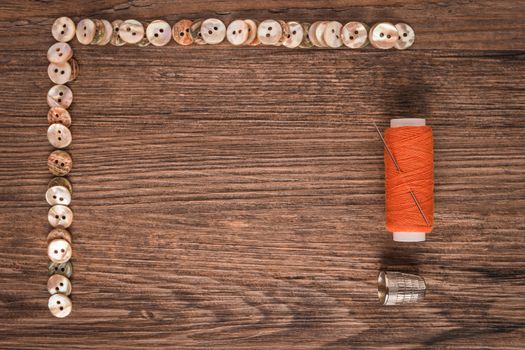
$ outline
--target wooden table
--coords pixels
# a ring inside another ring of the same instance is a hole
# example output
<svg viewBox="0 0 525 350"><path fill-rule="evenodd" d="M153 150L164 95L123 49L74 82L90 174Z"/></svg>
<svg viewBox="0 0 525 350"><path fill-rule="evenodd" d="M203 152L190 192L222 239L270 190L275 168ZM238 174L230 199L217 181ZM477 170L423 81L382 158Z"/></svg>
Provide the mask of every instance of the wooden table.
<svg viewBox="0 0 525 350"><path fill-rule="evenodd" d="M518 349L525 345L525 126L525 1L255 1L68 1L38 2L4 0L0 6L0 127L0 225L0 347L6 349L73 348L288 349L415 348ZM74 238L73 314L67 319L53 319L48 310L46 236L49 229L44 194L50 177L45 163L51 148L46 138L46 92L52 84L47 77L46 49L54 42L49 31L55 18L59 16L141 20L217 17L227 22L237 18L300 20L358 20L371 24L381 21L404 21L413 25L417 36L415 46L407 51L295 49L278 48L186 47L97 47L72 44L80 67L79 79L73 83L73 182ZM425 117L435 132L435 228L425 244L396 244L384 227L383 148L371 124L375 121L383 128L395 117ZM422 303L407 307L383 307L378 304L376 278L380 268L419 273L428 281L428 295Z"/></svg>

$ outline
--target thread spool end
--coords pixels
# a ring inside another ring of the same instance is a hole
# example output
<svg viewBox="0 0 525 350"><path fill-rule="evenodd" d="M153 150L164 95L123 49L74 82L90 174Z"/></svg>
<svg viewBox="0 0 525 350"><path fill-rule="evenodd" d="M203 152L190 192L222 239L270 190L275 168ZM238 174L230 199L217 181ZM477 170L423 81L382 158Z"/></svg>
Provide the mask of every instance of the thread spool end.
<svg viewBox="0 0 525 350"><path fill-rule="evenodd" d="M393 232L393 240L397 242L422 242L426 240L426 233L424 232Z"/></svg>

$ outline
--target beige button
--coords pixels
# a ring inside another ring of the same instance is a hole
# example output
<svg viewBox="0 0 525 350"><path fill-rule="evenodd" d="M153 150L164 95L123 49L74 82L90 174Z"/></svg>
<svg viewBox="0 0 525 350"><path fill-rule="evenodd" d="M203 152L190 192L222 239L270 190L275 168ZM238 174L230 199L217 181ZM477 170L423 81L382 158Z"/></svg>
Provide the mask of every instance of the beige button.
<svg viewBox="0 0 525 350"><path fill-rule="evenodd" d="M92 19L95 24L95 34L93 39L90 44L93 45L100 45L102 41L105 36L105 26L102 20L96 19Z"/></svg>
<svg viewBox="0 0 525 350"><path fill-rule="evenodd" d="M55 205L49 209L48 214L48 221L52 227L56 227L60 226L66 228L67 228L72 224L73 218L73 213L69 207L62 205Z"/></svg>
<svg viewBox="0 0 525 350"><path fill-rule="evenodd" d="M64 176L68 174L72 169L73 163L72 159L69 153L61 150L56 150L49 155L48 160L48 168L51 173L56 176Z"/></svg>
<svg viewBox="0 0 525 350"><path fill-rule="evenodd" d="M304 34L302 25L300 23L291 21L293 22L287 22L288 29L289 33L287 33L284 37L283 45L286 47L291 48L295 48L299 46L303 40L303 36Z"/></svg>
<svg viewBox="0 0 525 350"><path fill-rule="evenodd" d="M75 34L75 28L76 30L75 24L70 18L66 17L60 17L55 20L52 26L52 34L55 39L60 42L68 42L74 38Z"/></svg>
<svg viewBox="0 0 525 350"><path fill-rule="evenodd" d="M227 29L227 33L226 35L227 39L232 45L237 46L243 45L247 41L249 34L249 27L247 23L243 20L235 20L228 25Z"/></svg>
<svg viewBox="0 0 525 350"><path fill-rule="evenodd" d="M68 43L59 42L54 44L48 49L47 56L49 63L62 64L68 61L73 55L73 51Z"/></svg>
<svg viewBox="0 0 525 350"><path fill-rule="evenodd" d="M144 34L143 38L136 44L140 47L146 47L150 45L151 44L149 40L148 39L146 34ZM143 22L143 27L146 28L150 24L145 22L144 24Z"/></svg>
<svg viewBox="0 0 525 350"><path fill-rule="evenodd" d="M48 184L48 188L55 186L61 186L66 187L68 191L72 194L73 193L73 189L71 184L67 178L63 177L54 177L54 178L50 180Z"/></svg>
<svg viewBox="0 0 525 350"><path fill-rule="evenodd" d="M316 28L315 33L316 40L318 43L320 48L321 47L328 47L327 43L325 42L324 35L325 32L328 24L330 22L322 21L320 22L319 22Z"/></svg>
<svg viewBox="0 0 525 350"><path fill-rule="evenodd" d="M73 269L71 261L69 261L61 264L59 263L50 262L48 265L48 273L49 275L58 274L63 275L69 278L71 277L73 273Z"/></svg>
<svg viewBox="0 0 525 350"><path fill-rule="evenodd" d="M269 19L271 20L266 20L260 23L258 27L258 30L257 34L258 38L263 45L278 45L281 41L283 31L281 25L277 21Z"/></svg>
<svg viewBox="0 0 525 350"><path fill-rule="evenodd" d="M192 41L193 42L199 45L204 45L207 43L203 40L201 30L202 23L202 20L198 19L194 21L191 25L189 33L190 33Z"/></svg>
<svg viewBox="0 0 525 350"><path fill-rule="evenodd" d="M65 126L69 127L71 124L71 117L68 111L62 107L52 107L48 112L47 118L49 124L59 123L64 125Z"/></svg>
<svg viewBox="0 0 525 350"><path fill-rule="evenodd" d="M303 29L303 37L302 42L301 42L299 47L304 48L311 48L313 45L310 39L309 28L310 30L311 24L309 23L301 23L301 25Z"/></svg>
<svg viewBox="0 0 525 350"><path fill-rule="evenodd" d="M67 241L63 239L56 239L51 241L48 245L48 256L52 262L57 263L64 263L70 260L72 253L71 244Z"/></svg>
<svg viewBox="0 0 525 350"><path fill-rule="evenodd" d="M58 318L62 318L67 317L71 313L72 309L72 303L69 297L65 295L61 294L53 294L49 299L48 303L48 307L52 315Z"/></svg>
<svg viewBox="0 0 525 350"><path fill-rule="evenodd" d="M71 65L67 62L61 64L50 63L48 66L48 75L51 81L56 84L64 84L72 80L72 69Z"/></svg>
<svg viewBox="0 0 525 350"><path fill-rule="evenodd" d="M103 34L101 38L98 42L98 45L104 46L110 43L113 33L113 27L111 23L109 21L105 20L99 20L102 22L104 29Z"/></svg>
<svg viewBox="0 0 525 350"><path fill-rule="evenodd" d="M71 244L72 242L72 238L70 233L66 229L58 227L50 231L47 237L47 242L48 244L57 239L65 240Z"/></svg>
<svg viewBox="0 0 525 350"><path fill-rule="evenodd" d="M368 28L365 24L358 22L348 22L342 29L341 34L344 45L350 48L356 49L365 47L368 43Z"/></svg>
<svg viewBox="0 0 525 350"><path fill-rule="evenodd" d="M48 127L47 134L48 140L53 147L61 149L69 146L72 140L72 136L70 130L65 126L59 123L55 123Z"/></svg>
<svg viewBox="0 0 525 350"><path fill-rule="evenodd" d="M58 294L58 293L69 296L71 294L72 286L70 280L66 277L62 275L58 274L54 274L48 279L47 286L48 290L51 295Z"/></svg>
<svg viewBox="0 0 525 350"><path fill-rule="evenodd" d="M322 22L315 22L309 27L308 31L308 35L310 42L311 40L312 45L317 47L321 47L321 45L317 39L316 34L317 28L320 24Z"/></svg>
<svg viewBox="0 0 525 350"><path fill-rule="evenodd" d="M49 205L56 205L58 204L63 205L69 205L71 202L71 194L67 188L63 186L51 186L46 192L46 199Z"/></svg>
<svg viewBox="0 0 525 350"><path fill-rule="evenodd" d="M152 45L157 46L164 46L168 44L171 39L171 26L166 22L162 20L155 20L148 25L146 29L146 36L148 40Z"/></svg>
<svg viewBox="0 0 525 350"><path fill-rule="evenodd" d="M55 85L48 91L47 98L48 105L51 107L55 107L59 106L67 109L71 104L73 99L73 95L71 90L67 86L63 85Z"/></svg>
<svg viewBox="0 0 525 350"><path fill-rule="evenodd" d="M248 36L245 42L244 41L244 45L255 46L259 45L261 43L260 42L257 37L257 29L258 25L256 21L249 19L243 21L248 25Z"/></svg>
<svg viewBox="0 0 525 350"><path fill-rule="evenodd" d="M119 31L120 29L120 25L124 22L121 20L116 20L112 22L111 21L112 29L112 34L110 42L113 46L122 46L126 44L126 43L120 36Z"/></svg>
<svg viewBox="0 0 525 350"><path fill-rule="evenodd" d="M143 24L136 20L131 19L125 21L120 25L119 30L119 34L122 40L129 44L136 44L140 42L144 37L144 29Z"/></svg>
<svg viewBox="0 0 525 350"><path fill-rule="evenodd" d="M369 40L372 46L379 49L392 49L395 45L399 37L398 32L396 28L393 24L389 23L377 23L370 29L369 36Z"/></svg>
<svg viewBox="0 0 525 350"><path fill-rule="evenodd" d="M81 44L86 45L90 45L93 40L95 36L96 32L96 26L94 21L90 19L82 19L77 25L76 31L76 35L77 39Z"/></svg>
<svg viewBox="0 0 525 350"><path fill-rule="evenodd" d="M191 28L194 23L190 20L186 19L183 19L174 24L172 31L172 35L175 42L180 45L185 46L191 45L193 43L194 39L190 32ZM200 29L200 24L199 27Z"/></svg>
<svg viewBox="0 0 525 350"><path fill-rule="evenodd" d="M334 21L330 21L332 22L328 22L325 29L323 38L328 47L334 48L338 48L342 46L343 44L341 36L341 31L343 26L340 22Z"/></svg>
<svg viewBox="0 0 525 350"><path fill-rule="evenodd" d="M201 32L203 40L208 44L218 44L222 42L225 38L226 34L226 28L223 22L218 19L212 18L203 21L201 27Z"/></svg>
<svg viewBox="0 0 525 350"><path fill-rule="evenodd" d="M395 47L396 49L403 50L408 48L412 46L415 40L415 33L413 29L407 24L403 23L399 23L395 25L396 29L398 30L399 38L396 42Z"/></svg>

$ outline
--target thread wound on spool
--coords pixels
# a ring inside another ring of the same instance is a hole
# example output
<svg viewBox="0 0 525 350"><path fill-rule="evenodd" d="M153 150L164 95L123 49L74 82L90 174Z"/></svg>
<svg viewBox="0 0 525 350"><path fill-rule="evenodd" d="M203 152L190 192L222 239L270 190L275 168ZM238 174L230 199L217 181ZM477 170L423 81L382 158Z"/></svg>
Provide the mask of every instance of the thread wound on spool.
<svg viewBox="0 0 525 350"><path fill-rule="evenodd" d="M385 140L398 164L401 171L399 172L385 149L384 153L385 173L386 209L386 229L391 232L431 232L433 223L434 201L433 156L433 147L432 130L429 126L387 128L385 132ZM427 224L412 196L411 191L417 199L429 223Z"/></svg>

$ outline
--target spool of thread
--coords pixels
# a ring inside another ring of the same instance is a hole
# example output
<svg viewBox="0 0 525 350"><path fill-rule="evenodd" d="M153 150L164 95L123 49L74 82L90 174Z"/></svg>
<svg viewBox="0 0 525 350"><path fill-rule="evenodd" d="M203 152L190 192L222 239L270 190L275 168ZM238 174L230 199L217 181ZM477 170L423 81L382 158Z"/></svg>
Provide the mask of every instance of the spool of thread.
<svg viewBox="0 0 525 350"><path fill-rule="evenodd" d="M426 125L425 119L412 119L392 119L389 127L385 132L384 138L386 143L397 163L397 167L385 148L384 155L385 173L386 213L386 227L388 231L392 232L394 241L405 242L416 242L425 241L427 233L432 232L434 205L433 149L432 129Z"/></svg>

